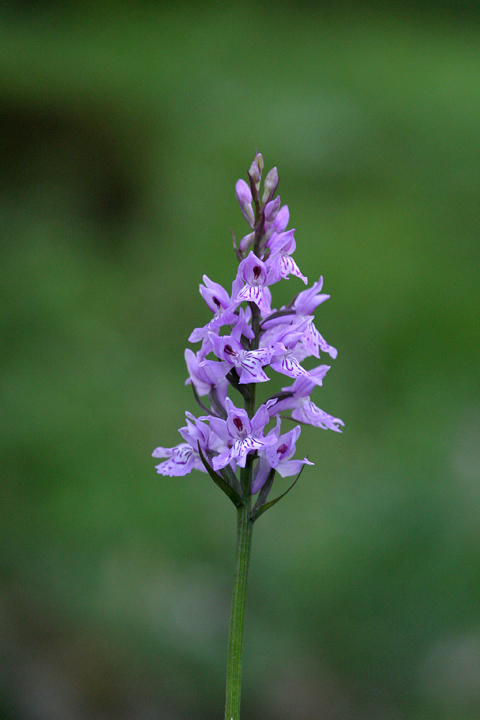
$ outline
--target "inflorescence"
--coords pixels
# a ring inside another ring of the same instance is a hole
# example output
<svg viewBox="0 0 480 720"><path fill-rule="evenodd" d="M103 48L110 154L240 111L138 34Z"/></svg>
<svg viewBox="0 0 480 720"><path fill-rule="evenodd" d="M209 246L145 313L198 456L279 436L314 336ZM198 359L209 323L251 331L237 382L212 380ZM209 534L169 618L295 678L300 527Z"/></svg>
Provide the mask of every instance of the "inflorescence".
<svg viewBox="0 0 480 720"><path fill-rule="evenodd" d="M260 494L251 519L260 515L277 471L283 477L298 475L305 464L313 465L308 459L292 459L301 430L300 424L285 433L281 433L281 420L289 410L289 418L299 423L341 432L342 421L319 409L310 398L316 386L321 385L329 366L322 364L308 371L300 363L310 356L320 359L320 352L336 358L337 351L327 343L314 325L314 309L330 297L322 292L322 277L308 289L299 292L289 304L273 310L270 287L292 275L309 284L292 257L295 248L294 229L288 230L289 210L280 204L280 196L274 197L278 184L278 169L274 168L265 176L262 197L259 192L264 164L262 154L257 154L248 172L249 184L240 178L236 185L236 195L242 212L249 226L249 233L233 245L239 262L237 275L232 284L231 293L205 275L199 290L213 316L206 325L193 331L188 339L192 343L202 343L199 351L185 350L185 359L189 375L186 384L191 384L196 399L204 414L197 418L187 411L186 425L179 430L184 442L172 448L157 447L153 454L154 458L165 458L156 468L159 475L183 476L195 469L208 473L238 507L242 505L245 493ZM256 385L270 380L266 367L294 381L255 409ZM236 477L237 466L241 468L249 467L248 486ZM239 407L228 395L233 390L244 407ZM266 425L275 420L275 426L266 433Z"/></svg>

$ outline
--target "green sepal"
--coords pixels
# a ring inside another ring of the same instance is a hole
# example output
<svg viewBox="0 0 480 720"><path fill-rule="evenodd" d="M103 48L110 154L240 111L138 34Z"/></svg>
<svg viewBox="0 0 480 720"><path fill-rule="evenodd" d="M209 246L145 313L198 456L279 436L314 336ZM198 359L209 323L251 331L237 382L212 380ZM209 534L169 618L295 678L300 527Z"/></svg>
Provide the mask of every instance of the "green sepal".
<svg viewBox="0 0 480 720"><path fill-rule="evenodd" d="M230 499L237 508L243 507L243 499L234 488L230 486L226 479L222 475L218 475L209 464L203 454L199 444L198 445L198 452L201 460L205 468L212 479L217 485ZM224 474L228 477L228 473Z"/></svg>
<svg viewBox="0 0 480 720"><path fill-rule="evenodd" d="M279 496L273 500L262 505L257 508L258 499L251 516L250 519L253 523L265 512L269 509L285 496L294 486L297 482L305 466L303 466L294 481L288 489L283 493ZM270 477L270 474L267 481Z"/></svg>

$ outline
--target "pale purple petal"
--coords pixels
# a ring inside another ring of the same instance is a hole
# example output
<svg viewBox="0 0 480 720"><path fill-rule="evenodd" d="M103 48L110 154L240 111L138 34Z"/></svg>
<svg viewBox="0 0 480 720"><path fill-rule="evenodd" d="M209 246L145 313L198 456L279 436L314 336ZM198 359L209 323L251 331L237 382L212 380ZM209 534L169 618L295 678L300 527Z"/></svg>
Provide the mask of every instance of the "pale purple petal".
<svg viewBox="0 0 480 720"><path fill-rule="evenodd" d="M252 382L256 383L269 381L269 378L263 370L261 361L253 356L253 352L246 352L240 364L239 384L247 384Z"/></svg>
<svg viewBox="0 0 480 720"><path fill-rule="evenodd" d="M252 496L259 492L265 483L269 475L271 468L266 459L265 456L261 455L255 471L255 475L252 484Z"/></svg>
<svg viewBox="0 0 480 720"><path fill-rule="evenodd" d="M251 421L252 425L252 431L254 435L263 434L264 429L270 419L268 408L275 402L269 401L265 404L262 404L258 409ZM268 444L271 444L270 439ZM273 436L273 442L275 439Z"/></svg>
<svg viewBox="0 0 480 720"><path fill-rule="evenodd" d="M172 448L168 448L162 447L160 446L155 449L152 454L152 457L159 458L168 458L172 456L173 449Z"/></svg>
<svg viewBox="0 0 480 720"><path fill-rule="evenodd" d="M314 465L314 463L309 461L306 457L302 460L288 460L280 462L276 468L276 470L280 475L282 477L288 477L293 475L297 475L305 464Z"/></svg>
<svg viewBox="0 0 480 720"><path fill-rule="evenodd" d="M281 258L281 273L283 278L287 278L291 274L301 278L306 285L308 283L308 279L301 272L298 266L294 260L290 256L286 256Z"/></svg>
<svg viewBox="0 0 480 720"><path fill-rule="evenodd" d="M212 463L214 469L218 470L235 461L241 468L245 467L246 457L248 453L261 448L266 444L265 440L249 436L241 440L237 440L231 449L213 458Z"/></svg>
<svg viewBox="0 0 480 720"><path fill-rule="evenodd" d="M320 365L309 371L308 376L300 377L290 386L282 388L282 391L294 393L296 397L305 397L309 395L316 385L322 385L322 381L330 367L326 365Z"/></svg>
<svg viewBox="0 0 480 720"><path fill-rule="evenodd" d="M293 378L301 376L309 377L308 371L303 368L295 357L290 354L284 356L280 361L271 362L271 366L275 371Z"/></svg>
<svg viewBox="0 0 480 720"><path fill-rule="evenodd" d="M265 220L268 223L272 223L277 216L280 208L281 201L279 195L273 200L266 204L264 212Z"/></svg>
<svg viewBox="0 0 480 720"><path fill-rule="evenodd" d="M184 354L186 364L189 376L185 383L186 384L193 383L200 397L209 393L212 384L206 378L205 374L199 366L199 362L196 355L192 350L187 348Z"/></svg>
<svg viewBox="0 0 480 720"><path fill-rule="evenodd" d="M327 343L317 330L317 333L319 346L322 351L327 353L334 359L337 357L338 351Z"/></svg>
<svg viewBox="0 0 480 720"><path fill-rule="evenodd" d="M324 429L330 429L338 432L342 432L338 425L344 425L343 421L328 414L316 406L312 401L303 402L303 403L292 411L292 418L299 421Z"/></svg>
<svg viewBox="0 0 480 720"><path fill-rule="evenodd" d="M267 288L265 287L245 285L242 290L238 294L236 299L240 302L244 301L253 302L257 305L261 312L269 314L271 311L270 305L268 301L268 297L266 293Z"/></svg>
<svg viewBox="0 0 480 720"><path fill-rule="evenodd" d="M203 275L204 286L200 284L199 289L202 296L210 310L215 313L228 308L230 303L230 298L226 290L221 285L210 280L207 275Z"/></svg>
<svg viewBox="0 0 480 720"><path fill-rule="evenodd" d="M183 476L191 472L195 466L195 459L198 455L189 444L183 443L171 449L171 455L169 459L156 466L157 473L167 476Z"/></svg>
<svg viewBox="0 0 480 720"><path fill-rule="evenodd" d="M308 315L312 314L317 306L322 303L330 297L329 295L319 294L323 284L323 279L321 276L318 281L311 288L299 293L295 300L294 306L298 315Z"/></svg>
<svg viewBox="0 0 480 720"><path fill-rule="evenodd" d="M200 364L201 369L205 370L215 380L214 384L216 384L223 378L224 378L231 369L231 365L229 363L220 361L205 360Z"/></svg>
<svg viewBox="0 0 480 720"><path fill-rule="evenodd" d="M289 210L287 205L283 205L279 211L272 225L272 229L276 232L279 233L284 231L288 225L289 219Z"/></svg>
<svg viewBox="0 0 480 720"><path fill-rule="evenodd" d="M208 416L203 419L208 419L210 427L214 433L226 443L231 443L232 439L231 435L228 431L227 424L225 420L212 416Z"/></svg>

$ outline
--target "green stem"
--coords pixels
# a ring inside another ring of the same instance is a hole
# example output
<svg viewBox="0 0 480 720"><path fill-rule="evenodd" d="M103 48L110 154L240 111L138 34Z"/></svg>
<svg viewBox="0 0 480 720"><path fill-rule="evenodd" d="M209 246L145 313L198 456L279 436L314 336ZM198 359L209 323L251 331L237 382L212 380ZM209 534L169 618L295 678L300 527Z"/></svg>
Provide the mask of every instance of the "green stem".
<svg viewBox="0 0 480 720"><path fill-rule="evenodd" d="M241 682L243 650L244 626L248 576L252 540L253 524L250 518L251 512L252 497L251 492L252 486L253 454L248 454L245 466L241 472L241 482L244 500L243 505L237 509L237 529L235 567L228 649L226 691L225 720L240 720ZM260 330L260 312L255 303L250 303L252 314L252 326L254 337L251 343L251 349L258 349ZM248 386L249 393L245 399L245 409L251 419L255 412L256 384L251 382Z"/></svg>
<svg viewBox="0 0 480 720"><path fill-rule="evenodd" d="M253 524L250 519L251 507L252 455L247 458L246 466L242 471L242 482L245 500L243 506L237 509L237 532L235 566L228 650L226 691L225 720L240 720L241 680L245 613L249 563L251 551Z"/></svg>

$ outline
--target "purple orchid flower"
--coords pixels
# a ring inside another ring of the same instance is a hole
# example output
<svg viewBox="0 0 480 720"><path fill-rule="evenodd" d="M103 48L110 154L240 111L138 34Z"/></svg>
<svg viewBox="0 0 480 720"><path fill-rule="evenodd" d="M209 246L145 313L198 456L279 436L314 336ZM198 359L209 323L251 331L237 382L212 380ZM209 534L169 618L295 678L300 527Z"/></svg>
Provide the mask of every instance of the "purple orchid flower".
<svg viewBox="0 0 480 720"><path fill-rule="evenodd" d="M236 295L236 301L239 303L243 301L254 302L258 307L262 313L268 314L271 312L270 305L270 299L266 292L268 285L278 282L281 276L279 272L274 267L269 271L264 262L257 257L251 250L249 254L239 265L237 279L241 280L245 283Z"/></svg>
<svg viewBox="0 0 480 720"><path fill-rule="evenodd" d="M236 323L235 309L239 303L232 302L231 298L235 297L241 287L242 283L235 279L232 285L232 296L230 297L225 289L219 284L212 281L204 274L203 279L204 285L200 284L199 287L200 292L210 310L214 313L214 317L204 327L194 329L189 337L189 341L193 343L201 341L210 330L217 330L224 325Z"/></svg>
<svg viewBox="0 0 480 720"><path fill-rule="evenodd" d="M324 279L320 277L319 281L310 288L299 293L290 307L284 307L279 311L273 311L270 317L265 318L262 325L266 332L266 337L271 338L275 336L274 326L281 326L287 327L296 317L298 321L305 320L309 321L305 328L301 341L297 345L293 354L300 362L307 357L313 356L319 358L320 356L319 350L328 353L334 360L337 355L337 350L326 342L313 323L313 312L318 305L329 299L329 295L320 293ZM262 342L267 342L265 337Z"/></svg>
<svg viewBox="0 0 480 720"><path fill-rule="evenodd" d="M186 442L180 444L172 448L157 447L151 455L156 458L169 458L156 467L157 473L167 476L184 476L194 469L206 472L198 452L198 444L204 452L208 451L217 452L224 449L225 445L219 437L206 425L199 419L195 418L191 413L186 412L187 424L178 430Z"/></svg>
<svg viewBox="0 0 480 720"><path fill-rule="evenodd" d="M279 413L287 410L292 410L291 417L296 420L310 425L324 429L330 429L338 432L342 432L339 425L344 426L343 421L328 414L316 406L310 399L310 395L316 385L321 385L324 377L330 367L326 365L320 365L309 373L310 377L299 377L291 386L282 388L282 392L292 394L285 398L279 398L275 407L275 413Z"/></svg>
<svg viewBox="0 0 480 720"><path fill-rule="evenodd" d="M275 371L293 378L303 377L311 379L312 383L317 383L316 377L302 367L296 355L296 345L302 340L311 320L309 317L298 322L295 322L285 328L277 328L277 333L271 337L271 342L274 342L273 348L274 350L270 364Z"/></svg>
<svg viewBox="0 0 480 720"><path fill-rule="evenodd" d="M297 475L304 464L313 465L307 458L300 460L292 460L290 459L296 450L296 442L301 432L300 426L297 426L290 431L280 436L280 418L277 416L277 426L268 433L267 438L271 435L275 438L275 442L264 449L259 451L259 461L254 479L252 485L252 495L260 491L267 479L271 469L275 469L282 477Z"/></svg>
<svg viewBox="0 0 480 720"><path fill-rule="evenodd" d="M267 242L267 247L270 248L270 255L266 263L268 267L272 266L275 267L275 272L280 274L282 278L287 279L290 274L297 276L307 285L308 279L303 275L291 255L296 250L296 245L294 235L295 229L288 230L290 231L279 233L274 233Z"/></svg>
<svg viewBox="0 0 480 720"><path fill-rule="evenodd" d="M223 405L228 392L228 381L223 378L219 378L206 367L203 366L203 361L191 350L187 348L185 351L185 359L189 375L188 379L185 382L185 384L193 384L200 398L201 397L207 395L213 390L215 390L219 402Z"/></svg>
<svg viewBox="0 0 480 720"><path fill-rule="evenodd" d="M299 293L295 299L293 306L298 317L303 317L312 315L316 307L327 300L330 296L326 294L320 294L323 284L323 279L321 276L318 282L314 284L311 288ZM337 355L337 350L326 342L312 322L310 327L303 342L309 354L319 358L319 347L322 352L327 352L334 360Z"/></svg>
<svg viewBox="0 0 480 720"><path fill-rule="evenodd" d="M213 376L219 379L225 376L234 366L237 370L240 384L246 384L252 382L264 382L270 380L261 367L269 364L274 348L265 348L258 350L245 350L240 341L242 335L243 323L243 318L236 324L230 336L220 336L210 333L209 337L214 353L221 362L205 360L199 365Z"/></svg>
<svg viewBox="0 0 480 720"><path fill-rule="evenodd" d="M212 459L213 469L218 470L225 467L235 461L241 468L245 467L247 454L256 450L267 447L275 442L275 436L263 437L265 425L270 421L269 409L277 400L270 400L266 404L261 405L251 420L245 410L237 408L228 397L225 402L227 413L227 420L222 420L218 418L209 417L210 426L215 434L225 442L231 444L230 448Z"/></svg>

